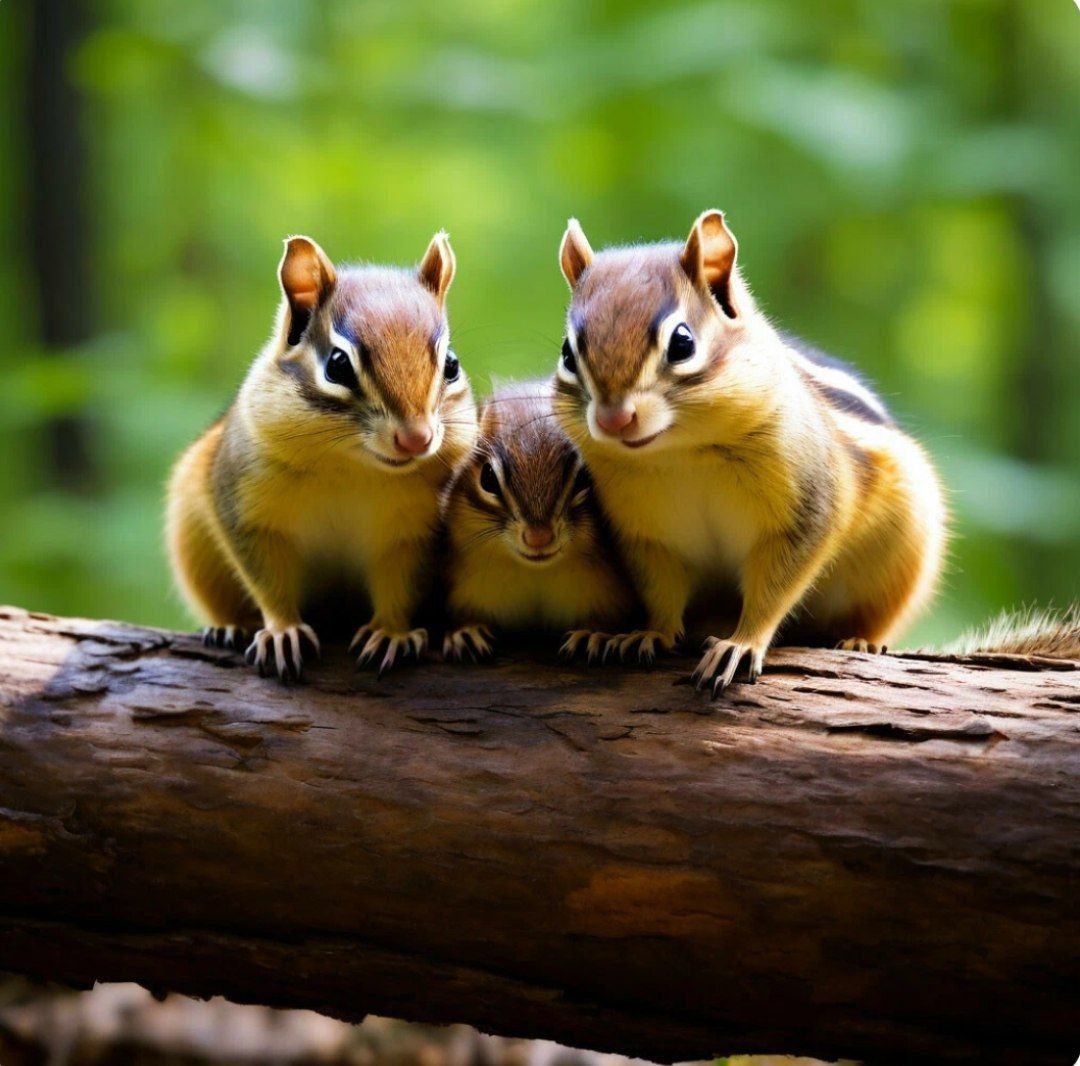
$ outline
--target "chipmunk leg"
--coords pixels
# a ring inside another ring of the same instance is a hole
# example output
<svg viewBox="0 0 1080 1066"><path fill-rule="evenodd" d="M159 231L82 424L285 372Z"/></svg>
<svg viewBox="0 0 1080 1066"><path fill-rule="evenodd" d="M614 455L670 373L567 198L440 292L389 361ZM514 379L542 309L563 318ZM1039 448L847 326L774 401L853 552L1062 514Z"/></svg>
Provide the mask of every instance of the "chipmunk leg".
<svg viewBox="0 0 1080 1066"><path fill-rule="evenodd" d="M411 656L418 659L427 647L428 634L425 628L409 628L412 614L420 597L419 590L422 572L430 554L425 544L404 543L374 560L369 573L368 584L373 610L372 619L358 629L350 644L350 651L358 653L357 666L361 668L376 666L380 677L400 660Z"/></svg>
<svg viewBox="0 0 1080 1066"><path fill-rule="evenodd" d="M706 650L692 677L698 689L711 684L713 696L727 689L744 658L748 661L748 680L753 683L762 672L765 653L779 625L809 588L821 564L821 552L809 550L807 545L794 545L789 535L773 534L761 539L750 552L744 565L742 584L743 606L739 621L732 635L726 639L711 637L706 641Z"/></svg>
<svg viewBox="0 0 1080 1066"><path fill-rule="evenodd" d="M281 680L286 682L302 677L302 644L307 641L318 655L320 648L315 631L301 620L299 609L301 566L298 554L287 538L266 530L238 531L233 544L237 564L243 579L262 614L262 626L254 636L245 656L248 663L255 666L261 675L275 670Z"/></svg>

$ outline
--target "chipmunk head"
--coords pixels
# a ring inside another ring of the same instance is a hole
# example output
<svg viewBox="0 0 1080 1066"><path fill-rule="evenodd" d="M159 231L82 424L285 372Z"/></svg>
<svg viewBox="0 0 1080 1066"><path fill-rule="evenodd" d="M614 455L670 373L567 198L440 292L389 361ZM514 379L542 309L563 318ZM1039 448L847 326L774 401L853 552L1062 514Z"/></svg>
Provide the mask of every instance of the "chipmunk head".
<svg viewBox="0 0 1080 1066"><path fill-rule="evenodd" d="M738 360L728 359L734 347L746 339L746 326L754 306L736 268L737 244L720 211L710 210L696 220L684 245L670 243L604 250L595 254L576 219L570 221L560 248L560 267L572 290L566 334L556 372L556 406L564 426L582 444L595 442L611 450L651 452L694 443L696 424L705 421L718 393L734 397L750 388Z"/></svg>
<svg viewBox="0 0 1080 1066"><path fill-rule="evenodd" d="M578 453L557 423L552 409L550 383L515 385L497 393L481 407L479 442L471 458L456 475L447 498L446 519L451 538L461 551L489 543L531 567L553 562L573 544L581 545L594 536L593 513L589 500L590 482Z"/></svg>
<svg viewBox="0 0 1080 1066"><path fill-rule="evenodd" d="M247 403L259 409L255 421L263 434L301 462L334 449L346 449L382 471L411 470L441 451L450 463L467 453L475 437L475 411L467 378L451 348L445 305L446 295L454 275L455 259L445 232L434 236L417 270L368 266L336 268L320 247L307 236L289 237L278 271L285 300L279 315L277 342Z"/></svg>

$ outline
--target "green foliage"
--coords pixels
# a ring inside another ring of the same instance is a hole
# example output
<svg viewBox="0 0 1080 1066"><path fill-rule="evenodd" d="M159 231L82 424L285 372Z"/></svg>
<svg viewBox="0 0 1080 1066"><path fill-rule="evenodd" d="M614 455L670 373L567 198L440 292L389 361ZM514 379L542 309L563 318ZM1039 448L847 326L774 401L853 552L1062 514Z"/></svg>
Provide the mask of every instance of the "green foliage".
<svg viewBox="0 0 1080 1066"><path fill-rule="evenodd" d="M161 488L172 458L224 405L269 329L277 299L274 271L284 234L310 232L336 258L415 262L435 228L449 229L460 265L450 304L457 352L482 390L490 375L545 374L555 363L566 296L554 253L567 215L580 217L594 245L683 235L703 207L723 206L740 239L747 276L775 320L859 364L936 454L951 490L958 534L950 574L938 607L913 638L940 639L1010 603L1076 597L1080 530L1080 377L1076 346L1080 285L1077 116L1080 19L1066 0L922 0L896 5L860 0L723 0L655 5L597 0L478 0L436 3L96 1L86 34L56 78L71 78L81 93L91 164L84 184L91 224L92 339L75 351L43 351L25 223L28 186L25 74L35 55L22 5L0 4L0 184L2 257L0 435L0 599L43 609L184 625L160 551ZM53 489L45 425L68 413L89 419L99 482L82 495Z"/></svg>

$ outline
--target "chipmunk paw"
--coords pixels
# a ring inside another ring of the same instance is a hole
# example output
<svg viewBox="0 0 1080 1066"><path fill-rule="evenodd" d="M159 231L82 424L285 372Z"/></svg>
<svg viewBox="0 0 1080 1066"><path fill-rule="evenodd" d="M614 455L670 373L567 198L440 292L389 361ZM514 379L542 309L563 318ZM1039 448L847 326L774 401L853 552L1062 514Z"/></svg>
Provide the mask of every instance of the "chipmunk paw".
<svg viewBox="0 0 1080 1066"><path fill-rule="evenodd" d="M751 683L755 682L762 672L766 646L749 643L710 637L705 642L705 652L691 678L698 690L710 684L714 698L731 684L743 660L747 660L748 673L747 680Z"/></svg>
<svg viewBox="0 0 1080 1066"><path fill-rule="evenodd" d="M559 650L560 657L571 660L585 653L587 662L591 664L601 655L604 647L611 638L611 634L587 629L576 629L568 632Z"/></svg>
<svg viewBox="0 0 1080 1066"><path fill-rule="evenodd" d="M201 635L204 646L221 648L239 652L246 648L248 634L244 628L233 625L226 626L206 626L201 631Z"/></svg>
<svg viewBox="0 0 1080 1066"><path fill-rule="evenodd" d="M260 676L276 672L281 681L287 683L301 678L303 662L302 655L302 644L305 640L319 656L321 650L317 636L312 628L304 622L284 627L264 627L256 633L245 654L245 662L256 667Z"/></svg>
<svg viewBox="0 0 1080 1066"><path fill-rule="evenodd" d="M463 663L468 662L478 663L494 657L494 637L489 627L483 624L475 624L460 627L446 634L443 645L443 658L448 661Z"/></svg>
<svg viewBox="0 0 1080 1066"><path fill-rule="evenodd" d="M357 669L372 667L378 662L377 674L380 678L399 661L412 657L418 660L428 646L428 631L423 628L399 631L379 627L374 620L359 628L349 646L350 653L358 650Z"/></svg>
<svg viewBox="0 0 1080 1066"><path fill-rule="evenodd" d="M840 650L854 651L871 654L885 654L888 648L883 644L880 645L861 638L853 638L840 641L835 647Z"/></svg>
<svg viewBox="0 0 1080 1066"><path fill-rule="evenodd" d="M616 657L621 661L625 661L636 656L638 662L645 665L652 665L660 652L673 651L676 638L672 635L653 630L636 630L628 633L618 634L609 638L604 648L603 657L604 662Z"/></svg>

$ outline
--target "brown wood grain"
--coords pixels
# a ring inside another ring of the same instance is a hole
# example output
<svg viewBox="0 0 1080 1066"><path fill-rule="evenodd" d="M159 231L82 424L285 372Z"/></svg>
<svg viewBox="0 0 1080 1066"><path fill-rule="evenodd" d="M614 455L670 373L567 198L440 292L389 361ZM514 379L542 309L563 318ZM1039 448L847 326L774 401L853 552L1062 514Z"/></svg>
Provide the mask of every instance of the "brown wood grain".
<svg viewBox="0 0 1080 1066"><path fill-rule="evenodd" d="M0 968L82 986L94 980L136 980L158 990L314 1009L352 1020L372 1012L423 1021L472 1023L484 1030L673 1061L728 1053L785 1052L886 1063L1071 1064L1080 1050L1080 664L1001 657L960 659L778 649L763 679L712 704L684 683L691 659L675 659L654 670L571 667L520 654L476 669L428 664L375 681L334 651L302 687L284 688L184 634L0 609Z"/></svg>

